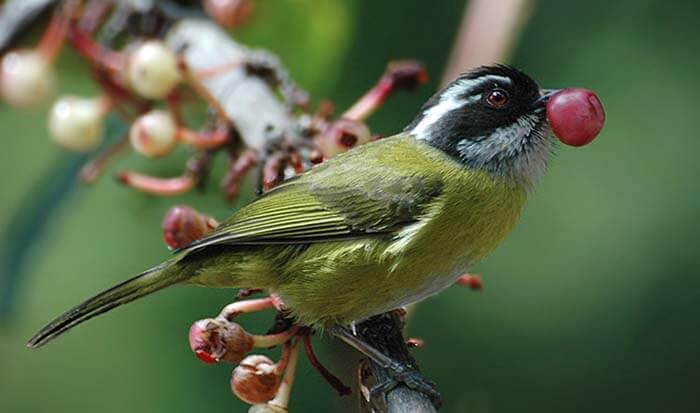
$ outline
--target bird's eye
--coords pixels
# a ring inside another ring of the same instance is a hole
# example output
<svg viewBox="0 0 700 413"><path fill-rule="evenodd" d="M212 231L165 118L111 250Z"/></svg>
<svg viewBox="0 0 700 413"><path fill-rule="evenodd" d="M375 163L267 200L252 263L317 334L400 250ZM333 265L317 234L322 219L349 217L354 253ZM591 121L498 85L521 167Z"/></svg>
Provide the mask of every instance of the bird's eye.
<svg viewBox="0 0 700 413"><path fill-rule="evenodd" d="M506 91L499 89L493 89L487 97L487 101L490 106L500 109L507 105L509 101L509 97Z"/></svg>

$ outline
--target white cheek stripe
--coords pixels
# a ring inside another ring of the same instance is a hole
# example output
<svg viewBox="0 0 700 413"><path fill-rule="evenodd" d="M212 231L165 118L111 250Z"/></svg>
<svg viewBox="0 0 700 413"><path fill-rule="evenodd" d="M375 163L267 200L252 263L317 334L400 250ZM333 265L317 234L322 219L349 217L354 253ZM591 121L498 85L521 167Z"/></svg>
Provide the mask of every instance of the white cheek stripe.
<svg viewBox="0 0 700 413"><path fill-rule="evenodd" d="M427 140L430 135L429 131L433 125L447 113L460 107L466 102L462 99L457 99L453 98L447 99L442 98L438 104L428 109L423 113L423 117L419 123L412 129L410 133L420 140Z"/></svg>
<svg viewBox="0 0 700 413"><path fill-rule="evenodd" d="M472 79L462 80L445 91L441 97L439 103L435 105L423 112L423 119L409 132L418 139L427 140L430 135L429 131L434 124L438 121L446 114L466 104L476 102L481 99L481 95L477 95L466 98L459 98L460 95L464 95L467 91L479 85L490 82L499 82L511 84L511 80L507 77L492 75Z"/></svg>

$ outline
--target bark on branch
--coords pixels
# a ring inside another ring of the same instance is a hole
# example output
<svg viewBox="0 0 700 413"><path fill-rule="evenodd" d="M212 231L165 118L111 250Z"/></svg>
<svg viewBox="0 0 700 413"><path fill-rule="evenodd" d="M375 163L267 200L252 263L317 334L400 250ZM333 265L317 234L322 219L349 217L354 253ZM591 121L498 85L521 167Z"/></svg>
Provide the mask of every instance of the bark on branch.
<svg viewBox="0 0 700 413"><path fill-rule="evenodd" d="M415 360L411 355L402 332L402 324L396 312L389 312L371 318L357 325L357 335L365 341L391 358L418 370L418 366ZM436 408L427 396L408 387L404 384L400 384L386 394L386 403L384 407L387 413L431 413L436 412ZM370 360L369 364L375 382L381 382L392 379L391 374L385 369ZM367 405L367 411L371 411L371 407Z"/></svg>
<svg viewBox="0 0 700 413"><path fill-rule="evenodd" d="M0 52L7 48L11 42L18 34L22 29L26 28L29 22L33 21L36 17L53 4L55 0L24 0L20 1L8 1L0 6Z"/></svg>
<svg viewBox="0 0 700 413"><path fill-rule="evenodd" d="M203 19L184 19L175 24L166 36L166 41L173 49L181 53L190 70L198 71L215 70L219 68L225 68L214 75L208 76L202 80L202 85L232 122L248 148L259 150L264 147L266 139L272 136L285 135L290 138L297 134L296 120L277 96L275 92L265 80L246 70L246 63L256 60L258 53L233 40L230 35L209 20Z"/></svg>

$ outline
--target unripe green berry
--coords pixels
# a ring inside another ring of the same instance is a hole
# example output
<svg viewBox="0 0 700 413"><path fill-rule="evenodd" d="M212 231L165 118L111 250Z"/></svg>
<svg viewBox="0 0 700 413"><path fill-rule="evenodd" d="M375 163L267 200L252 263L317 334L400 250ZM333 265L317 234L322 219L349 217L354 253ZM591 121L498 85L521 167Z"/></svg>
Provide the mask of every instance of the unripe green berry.
<svg viewBox="0 0 700 413"><path fill-rule="evenodd" d="M132 89L136 92L144 97L152 99L162 99L175 87L180 80L180 75L175 54L170 50L166 44L159 40L149 40L140 45L130 53L126 68L127 79Z"/></svg>
<svg viewBox="0 0 700 413"><path fill-rule="evenodd" d="M26 107L35 106L46 101L53 92L55 84L55 75L52 65L39 52L32 50L17 50L6 54L0 63L0 93L7 103L16 107Z"/></svg>
<svg viewBox="0 0 700 413"><path fill-rule="evenodd" d="M172 150L176 143L176 136L177 126L172 116L167 112L160 110L153 110L142 115L134 121L130 129L129 137L132 147L139 153L148 157L158 157L166 155Z"/></svg>
<svg viewBox="0 0 700 413"><path fill-rule="evenodd" d="M53 104L48 116L48 128L50 136L55 143L67 149L78 152L86 152L97 148L103 140L103 119L105 112L102 101L98 98L90 99L71 96L64 96Z"/></svg>

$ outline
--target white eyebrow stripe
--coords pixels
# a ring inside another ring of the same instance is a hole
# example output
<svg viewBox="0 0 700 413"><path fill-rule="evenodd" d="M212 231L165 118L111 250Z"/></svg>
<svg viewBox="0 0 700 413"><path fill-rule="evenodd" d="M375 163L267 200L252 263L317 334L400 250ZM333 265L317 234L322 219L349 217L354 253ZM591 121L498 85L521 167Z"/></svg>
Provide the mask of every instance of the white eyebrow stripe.
<svg viewBox="0 0 700 413"><path fill-rule="evenodd" d="M478 83L485 83L489 81L494 82L502 82L510 84L512 84L512 79L508 77L493 75L489 75L485 76L479 77L473 80L481 81Z"/></svg>
<svg viewBox="0 0 700 413"><path fill-rule="evenodd" d="M425 140L429 138L429 129L443 116L447 113L460 107L467 103L472 103L481 99L481 94L463 98L464 92L474 88L479 85L490 82L499 82L512 84L512 80L508 77L493 75L488 75L471 79L467 79L459 81L444 92L440 99L439 103L431 107L423 112L423 119L409 132L418 139Z"/></svg>
<svg viewBox="0 0 700 413"><path fill-rule="evenodd" d="M464 92L482 84L491 82L495 83L500 82L509 84L512 84L512 80L508 77L493 75L487 75L471 79L466 79L459 81L446 90L441 99L454 98L465 93Z"/></svg>

